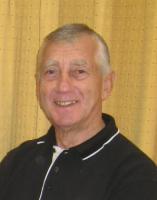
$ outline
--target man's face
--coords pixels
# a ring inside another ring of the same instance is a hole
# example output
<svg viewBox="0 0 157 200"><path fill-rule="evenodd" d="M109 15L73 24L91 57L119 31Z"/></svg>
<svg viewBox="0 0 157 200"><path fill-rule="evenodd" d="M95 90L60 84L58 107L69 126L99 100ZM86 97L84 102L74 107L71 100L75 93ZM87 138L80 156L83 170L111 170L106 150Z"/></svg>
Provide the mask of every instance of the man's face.
<svg viewBox="0 0 157 200"><path fill-rule="evenodd" d="M85 126L91 125L101 118L102 101L105 95L104 88L104 78L101 71L99 66L96 63L95 54L96 56L97 46L94 40L90 37L85 35L76 40L69 42L62 42L52 43L48 44L44 51L42 55L40 78L37 84L37 92L39 99L40 105L43 110L50 121L54 126L62 128L70 128L77 127L78 129Z"/></svg>

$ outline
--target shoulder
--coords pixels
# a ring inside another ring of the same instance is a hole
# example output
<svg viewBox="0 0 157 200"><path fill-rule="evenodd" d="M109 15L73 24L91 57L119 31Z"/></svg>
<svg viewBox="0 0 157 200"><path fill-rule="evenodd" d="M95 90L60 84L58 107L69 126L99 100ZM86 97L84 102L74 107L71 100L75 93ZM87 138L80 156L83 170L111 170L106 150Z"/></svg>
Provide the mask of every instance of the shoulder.
<svg viewBox="0 0 157 200"><path fill-rule="evenodd" d="M37 145L38 141L42 141L40 140L43 139L47 136L40 137L42 138L27 141L23 143L14 149L7 153L7 154L0 163L0 188L3 190L0 190L0 199L2 198L4 193L5 193L6 189L7 188L9 183L14 179L19 172L19 169L21 169L26 165L28 165L32 158L34 156L39 152L42 150L43 145Z"/></svg>
<svg viewBox="0 0 157 200"><path fill-rule="evenodd" d="M26 159L27 155L31 154L38 149L38 147L37 143L45 138L46 136L39 137L41 138L25 141L25 142L21 144L17 147L8 152L5 157L4 157L0 163L0 178L2 173L3 175L6 171L8 173L15 169L18 164L22 162L22 160Z"/></svg>
<svg viewBox="0 0 157 200"><path fill-rule="evenodd" d="M136 146L126 138L123 135L119 134L119 136L113 141L112 146L108 147L109 159L109 166L112 171L110 175L109 182L110 191L112 191L112 195L113 193L112 199L120 200L127 199L149 199L148 197L150 196L150 199L154 200L157 198L157 167L155 163L143 152Z"/></svg>
<svg viewBox="0 0 157 200"><path fill-rule="evenodd" d="M119 172L124 173L130 174L134 172L136 172L136 177L137 179L138 175L146 177L147 172L148 173L150 177L150 172L155 171L156 174L157 172L157 168L155 163L142 151L139 148L126 138L123 135L119 134L117 138L107 147L107 151L110 161L111 166L113 162L114 170L116 171L118 170L118 174L120 174Z"/></svg>
<svg viewBox="0 0 157 200"><path fill-rule="evenodd" d="M144 163L150 165L154 165L152 166L156 167L155 163L140 149L134 144L124 136L121 134L120 133L118 138L117 136L117 140L113 141L115 142L113 146L114 146L115 150L116 153L118 158L119 158L121 162L125 162L127 164L128 162L135 163Z"/></svg>
<svg viewBox="0 0 157 200"><path fill-rule="evenodd" d="M5 160L9 158L11 159L12 158L16 157L16 156L24 153L29 150L33 149L36 145L39 140L40 142L40 138L36 139L30 140L28 140L24 142L15 148L9 151L4 158L1 163ZM41 138L43 138L42 136Z"/></svg>

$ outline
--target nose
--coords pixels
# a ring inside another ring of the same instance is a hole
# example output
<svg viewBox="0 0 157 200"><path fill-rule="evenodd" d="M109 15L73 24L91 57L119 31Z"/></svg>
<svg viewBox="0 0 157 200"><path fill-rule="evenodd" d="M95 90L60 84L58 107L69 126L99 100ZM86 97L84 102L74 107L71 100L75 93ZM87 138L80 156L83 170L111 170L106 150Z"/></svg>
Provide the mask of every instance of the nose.
<svg viewBox="0 0 157 200"><path fill-rule="evenodd" d="M72 80L69 74L67 73L62 73L59 78L57 82L57 90L60 92L67 92L71 90L72 86Z"/></svg>

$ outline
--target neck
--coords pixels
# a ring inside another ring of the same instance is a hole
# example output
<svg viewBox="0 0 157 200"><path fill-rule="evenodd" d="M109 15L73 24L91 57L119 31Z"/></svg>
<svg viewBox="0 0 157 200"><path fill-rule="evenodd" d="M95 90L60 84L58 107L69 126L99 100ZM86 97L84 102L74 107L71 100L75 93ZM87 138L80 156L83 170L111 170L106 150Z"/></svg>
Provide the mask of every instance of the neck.
<svg viewBox="0 0 157 200"><path fill-rule="evenodd" d="M55 127L56 137L57 145L61 147L62 148L67 149L78 145L86 141L91 138L98 133L101 129L105 127L105 124L103 120L101 118L96 124L96 122L92 124L80 126L66 127Z"/></svg>

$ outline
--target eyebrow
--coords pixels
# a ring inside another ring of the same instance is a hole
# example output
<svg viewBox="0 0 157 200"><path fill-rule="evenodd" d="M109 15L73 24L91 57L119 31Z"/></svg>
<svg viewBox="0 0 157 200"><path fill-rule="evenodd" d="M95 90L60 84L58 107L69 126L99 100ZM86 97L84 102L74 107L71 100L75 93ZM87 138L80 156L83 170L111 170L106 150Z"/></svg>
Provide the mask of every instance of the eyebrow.
<svg viewBox="0 0 157 200"><path fill-rule="evenodd" d="M55 60L50 59L50 60L47 61L44 65L44 67L56 66L59 65L59 62Z"/></svg>
<svg viewBox="0 0 157 200"><path fill-rule="evenodd" d="M86 65L87 65L87 61L80 59L82 60L74 60L70 63L73 65L81 66Z"/></svg>
<svg viewBox="0 0 157 200"><path fill-rule="evenodd" d="M72 60L70 63L71 66L86 66L87 65L87 61L83 59L74 59L76 60ZM59 61L50 59L50 60L47 61L43 66L44 68L48 68L54 66L59 66Z"/></svg>

